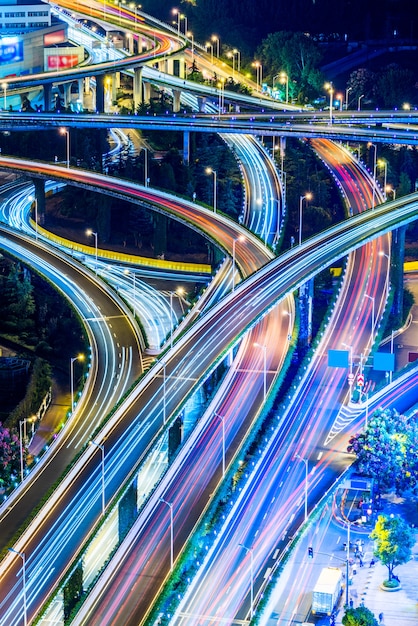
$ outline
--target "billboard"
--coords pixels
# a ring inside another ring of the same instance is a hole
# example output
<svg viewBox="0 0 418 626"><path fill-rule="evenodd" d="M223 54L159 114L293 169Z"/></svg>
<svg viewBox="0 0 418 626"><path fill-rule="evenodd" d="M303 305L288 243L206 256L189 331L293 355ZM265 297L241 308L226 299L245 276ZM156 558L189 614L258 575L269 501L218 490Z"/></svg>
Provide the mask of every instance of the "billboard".
<svg viewBox="0 0 418 626"><path fill-rule="evenodd" d="M44 35L44 46L51 46L56 44L65 42L66 40L66 34L64 30L59 30L54 32L48 33Z"/></svg>
<svg viewBox="0 0 418 626"><path fill-rule="evenodd" d="M24 58L23 47L23 41L18 39L17 37L4 37L0 39L0 64L21 62Z"/></svg>
<svg viewBox="0 0 418 626"><path fill-rule="evenodd" d="M47 70L55 70L68 69L77 66L79 62L78 54L58 54L49 54L47 58Z"/></svg>

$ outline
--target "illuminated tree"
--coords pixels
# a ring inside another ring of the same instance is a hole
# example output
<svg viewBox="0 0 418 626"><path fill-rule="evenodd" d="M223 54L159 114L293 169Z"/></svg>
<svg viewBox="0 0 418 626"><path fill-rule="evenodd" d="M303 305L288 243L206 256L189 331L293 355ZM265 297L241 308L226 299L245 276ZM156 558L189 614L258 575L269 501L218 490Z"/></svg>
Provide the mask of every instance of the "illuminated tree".
<svg viewBox="0 0 418 626"><path fill-rule="evenodd" d="M356 464L359 473L374 477L379 490L384 492L394 488L398 494L410 489L415 493L418 486L418 428L415 415L409 419L393 410L386 410L378 409L372 416L363 432L357 434L350 438L347 450L357 456Z"/></svg>
<svg viewBox="0 0 418 626"><path fill-rule="evenodd" d="M345 615L343 616L342 621L343 626L377 626L378 623L373 613L369 609L364 606L360 606L356 608L350 608L346 609Z"/></svg>
<svg viewBox="0 0 418 626"><path fill-rule="evenodd" d="M396 567L407 562L411 559L412 549L415 543L415 533L401 517L388 517L380 515L370 536L375 542L375 547L374 554L388 569L388 581L393 580L393 572Z"/></svg>
<svg viewBox="0 0 418 626"><path fill-rule="evenodd" d="M20 443L18 437L7 428L3 427L0 422L0 488L7 488L10 484L13 475L19 473L20 461Z"/></svg>

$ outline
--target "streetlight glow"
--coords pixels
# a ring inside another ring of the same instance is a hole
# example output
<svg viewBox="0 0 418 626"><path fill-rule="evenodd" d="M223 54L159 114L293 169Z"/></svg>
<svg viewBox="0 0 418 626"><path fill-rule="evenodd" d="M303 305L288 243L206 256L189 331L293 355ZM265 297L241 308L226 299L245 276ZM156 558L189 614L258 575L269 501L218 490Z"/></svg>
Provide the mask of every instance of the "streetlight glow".
<svg viewBox="0 0 418 626"><path fill-rule="evenodd" d="M313 195L310 191L303 196L300 196L299 207L299 246L301 245L302 241L302 216L303 200L305 200L309 201L312 199Z"/></svg>

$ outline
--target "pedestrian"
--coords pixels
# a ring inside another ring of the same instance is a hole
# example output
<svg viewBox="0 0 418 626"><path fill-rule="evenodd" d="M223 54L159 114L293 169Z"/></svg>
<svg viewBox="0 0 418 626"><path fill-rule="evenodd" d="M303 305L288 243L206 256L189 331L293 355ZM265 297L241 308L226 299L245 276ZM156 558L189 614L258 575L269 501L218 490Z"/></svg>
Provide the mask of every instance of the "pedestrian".
<svg viewBox="0 0 418 626"><path fill-rule="evenodd" d="M356 567L357 566L353 565L352 570L353 575L356 575L357 572Z"/></svg>
<svg viewBox="0 0 418 626"><path fill-rule="evenodd" d="M374 567L375 563L374 559L371 559L370 564L369 568L370 566L370 568Z"/></svg>
<svg viewBox="0 0 418 626"><path fill-rule="evenodd" d="M364 564L362 559L360 555L359 560L360 567L363 567L363 563Z"/></svg>
<svg viewBox="0 0 418 626"><path fill-rule="evenodd" d="M379 617L379 622L382 623L384 618L384 616L383 612L381 612L378 617Z"/></svg>
<svg viewBox="0 0 418 626"><path fill-rule="evenodd" d="M350 598L349 604L350 608L353 608L353 605L354 603L352 598Z"/></svg>

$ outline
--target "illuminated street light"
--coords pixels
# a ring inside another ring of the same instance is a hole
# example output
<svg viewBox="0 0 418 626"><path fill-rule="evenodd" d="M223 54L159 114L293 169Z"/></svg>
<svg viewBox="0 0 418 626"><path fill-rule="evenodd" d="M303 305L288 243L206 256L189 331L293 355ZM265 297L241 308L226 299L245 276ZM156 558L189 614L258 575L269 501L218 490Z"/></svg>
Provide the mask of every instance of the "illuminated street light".
<svg viewBox="0 0 418 626"><path fill-rule="evenodd" d="M213 46L210 42L206 42L205 46L206 50L209 48L210 48L211 56L211 63L212 65L214 60L213 53Z"/></svg>
<svg viewBox="0 0 418 626"><path fill-rule="evenodd" d="M90 229L89 228L86 232L86 233L90 238L90 236L94 236L95 240L95 271L97 275L98 252L98 234Z"/></svg>
<svg viewBox="0 0 418 626"><path fill-rule="evenodd" d="M128 276L132 275L133 281L133 308L134 318L136 315L136 276L134 271L130 272L130 270L126 269L122 272Z"/></svg>
<svg viewBox="0 0 418 626"><path fill-rule="evenodd" d="M214 35L212 35L211 40L214 43L216 43L216 51L217 49L216 55L219 60L220 52L220 41L218 36Z"/></svg>
<svg viewBox="0 0 418 626"><path fill-rule="evenodd" d="M173 313L174 315L173 306L173 296L176 295L182 297L185 293L185 291L181 286L174 291L170 291L170 348L174 347L173 346Z"/></svg>
<svg viewBox="0 0 418 626"><path fill-rule="evenodd" d="M75 361L82 361L84 360L84 356L83 354L79 354L79 355L75 357L71 357L70 362L70 377L71 399L71 414L73 413L74 407L74 369L73 365Z"/></svg>
<svg viewBox="0 0 418 626"><path fill-rule="evenodd" d="M252 620L254 613L254 573L253 568L254 570L253 563L253 548L249 548L240 542L239 546L245 550L247 554L250 553L250 591L251 595L250 604L250 616Z"/></svg>
<svg viewBox="0 0 418 626"><path fill-rule="evenodd" d="M387 191L386 193L387 183L387 161L384 159L379 159L377 162L379 166L379 167L384 168L384 183L383 187L384 191L384 199L386 202L387 196Z"/></svg>
<svg viewBox="0 0 418 626"><path fill-rule="evenodd" d="M9 547L8 550L13 553L19 556L22 560L22 576L23 598L23 608L24 626L27 626L27 603L26 580L26 565L25 554L24 552L20 552L14 549Z"/></svg>
<svg viewBox="0 0 418 626"><path fill-rule="evenodd" d="M288 73L282 72L280 74L280 82L281 84L285 84L285 91L286 97L285 95L286 103L288 103L289 99L289 78L287 74Z"/></svg>
<svg viewBox="0 0 418 626"><path fill-rule="evenodd" d="M369 149L373 147L374 149L373 173L373 183L372 204L372 209L376 208L375 207L376 182L376 178L377 158L377 146L371 142L367 142L367 146Z"/></svg>
<svg viewBox="0 0 418 626"><path fill-rule="evenodd" d="M191 31L187 31L186 33L187 39L188 37L191 41L191 47L192 61L192 65L194 61L194 36L192 32Z"/></svg>
<svg viewBox="0 0 418 626"><path fill-rule="evenodd" d="M386 194L391 192L393 196L393 200L397 199L396 198L396 192L395 188L390 185L386 185L386 190L385 188Z"/></svg>
<svg viewBox="0 0 418 626"><path fill-rule="evenodd" d="M334 123L333 122L333 118L332 114L333 108L333 96L334 92L333 83L329 82L325 84L325 89L327 89L329 93L330 103L329 101L330 119L330 124Z"/></svg>
<svg viewBox="0 0 418 626"><path fill-rule="evenodd" d="M101 450L101 476L102 490L101 488L102 496L102 515L104 518L105 512L105 452L104 445L100 444L93 440L89 441L89 445L93 445Z"/></svg>
<svg viewBox="0 0 418 626"><path fill-rule="evenodd" d="M213 175L213 203L214 213L218 212L217 211L217 172L210 167L205 168L205 173L208 175Z"/></svg>
<svg viewBox="0 0 418 626"><path fill-rule="evenodd" d="M347 87L345 91L345 109L348 110L349 101L348 99L348 95L349 93L352 89L352 87Z"/></svg>
<svg viewBox="0 0 418 626"><path fill-rule="evenodd" d="M169 507L170 511L170 571L174 570L173 569L174 555L174 550L173 539L174 541L173 532L173 503L167 501L163 498L161 497L160 496L159 501L165 504Z"/></svg>
<svg viewBox="0 0 418 626"><path fill-rule="evenodd" d="M263 71L262 64L258 61L256 61L251 65L256 68L256 77L257 91L261 91L262 81L262 69Z"/></svg>
<svg viewBox="0 0 418 626"><path fill-rule="evenodd" d="M65 128L60 128L59 133L66 136L66 165L68 169L70 165L70 137L69 132L70 131Z"/></svg>
<svg viewBox="0 0 418 626"><path fill-rule="evenodd" d="M303 200L305 200L310 201L314 195L310 192L309 192L303 196L300 196L299 205L299 246L301 245L302 241L302 216Z"/></svg>

